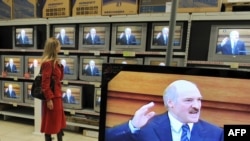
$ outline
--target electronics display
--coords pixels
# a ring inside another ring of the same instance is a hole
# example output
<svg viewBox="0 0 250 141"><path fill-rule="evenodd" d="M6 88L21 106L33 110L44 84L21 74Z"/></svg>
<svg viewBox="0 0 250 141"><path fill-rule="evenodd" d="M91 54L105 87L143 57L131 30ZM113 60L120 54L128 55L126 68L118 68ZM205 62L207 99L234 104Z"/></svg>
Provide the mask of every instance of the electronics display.
<svg viewBox="0 0 250 141"><path fill-rule="evenodd" d="M94 99L94 111L99 112L100 112L101 98L101 88L97 87L95 88Z"/></svg>
<svg viewBox="0 0 250 141"><path fill-rule="evenodd" d="M24 66L25 73L29 73L31 78L34 77L35 68L40 67L41 65L41 56L23 56L25 57L25 61Z"/></svg>
<svg viewBox="0 0 250 141"><path fill-rule="evenodd" d="M112 33L111 50L114 51L145 51L146 47L146 43L147 27L147 23L116 23L112 24Z"/></svg>
<svg viewBox="0 0 250 141"><path fill-rule="evenodd" d="M2 72L6 72L8 77L22 77L24 74L24 57L19 55L1 55L1 66Z"/></svg>
<svg viewBox="0 0 250 141"><path fill-rule="evenodd" d="M81 24L79 27L79 50L94 50L92 51L99 50L109 50L110 42L110 24Z"/></svg>
<svg viewBox="0 0 250 141"><path fill-rule="evenodd" d="M82 86L78 85L64 85L62 86L63 98L63 102L64 108L69 109L82 109L82 105L83 105L82 101L83 97L83 91Z"/></svg>
<svg viewBox="0 0 250 141"><path fill-rule="evenodd" d="M79 64L78 57L73 55L69 55L71 56L59 56L60 62L64 67L64 80L77 80L78 78L78 74L79 66L78 68Z"/></svg>
<svg viewBox="0 0 250 141"><path fill-rule="evenodd" d="M143 64L143 58L131 58L127 57L129 58L121 57L109 57L109 63L122 64Z"/></svg>
<svg viewBox="0 0 250 141"><path fill-rule="evenodd" d="M250 56L250 26L246 25L212 25L211 29L210 38L209 48L208 59L210 61L234 62L249 62ZM238 40L234 42L233 41L234 36L238 36ZM237 35L234 34L239 34ZM229 38L232 37L231 39Z"/></svg>
<svg viewBox="0 0 250 141"><path fill-rule="evenodd" d="M31 92L32 82L24 82L24 90L23 95L24 99L24 103L33 104L34 104L34 97L32 97Z"/></svg>
<svg viewBox="0 0 250 141"><path fill-rule="evenodd" d="M12 81L2 80L1 89L1 96L3 101L8 102L18 103L22 103L24 102L23 93L23 82Z"/></svg>

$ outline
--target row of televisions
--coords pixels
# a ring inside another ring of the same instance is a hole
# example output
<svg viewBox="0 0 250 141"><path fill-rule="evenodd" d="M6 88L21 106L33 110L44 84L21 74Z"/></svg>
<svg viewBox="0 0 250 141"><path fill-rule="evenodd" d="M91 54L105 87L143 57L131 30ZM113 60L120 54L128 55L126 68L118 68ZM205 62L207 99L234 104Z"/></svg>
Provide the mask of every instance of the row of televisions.
<svg viewBox="0 0 250 141"><path fill-rule="evenodd" d="M158 65L165 66L165 59L164 57L160 58L154 57L145 57L145 61L143 58L136 58L114 57L109 57L109 62L107 56L76 56L70 55L72 56L67 56L61 55L63 56L59 56L61 62L64 66L64 80L82 80L92 82L99 82L101 81L102 71L102 64L104 63L129 64L143 64L143 63L147 65ZM25 73L26 74L28 73L31 78L34 77L34 73L38 73L39 71L40 70L35 68L40 68L40 64L41 58L40 56L33 56L11 55L1 55L1 72L6 72L7 76L10 77L23 77ZM182 66L182 65L184 61L183 59L174 59L173 62L173 66Z"/></svg>
<svg viewBox="0 0 250 141"><path fill-rule="evenodd" d="M91 87L80 85L62 85L62 93L63 97L64 108L69 109L83 109L84 107L84 101L87 101L87 96L91 96L95 97L89 99L94 99L93 104L94 102L92 109L96 110L94 111L99 111L100 107L101 93L101 88L97 87L93 87L89 85ZM0 101L16 103L17 104L19 103L34 104L34 99L31 95L31 90L32 82L27 82L13 81L4 80L0 81L1 90ZM90 89L94 88L93 89L93 90Z"/></svg>

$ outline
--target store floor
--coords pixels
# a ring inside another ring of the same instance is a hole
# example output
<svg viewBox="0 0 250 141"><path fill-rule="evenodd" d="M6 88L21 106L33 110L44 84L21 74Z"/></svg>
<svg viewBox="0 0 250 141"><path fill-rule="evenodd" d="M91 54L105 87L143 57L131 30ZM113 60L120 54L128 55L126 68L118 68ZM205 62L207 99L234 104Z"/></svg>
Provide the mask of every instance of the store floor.
<svg viewBox="0 0 250 141"><path fill-rule="evenodd" d="M44 137L43 135L39 135L33 134L34 128L33 123L34 122L29 120L18 118L11 118L7 120L3 120L3 118L4 117L0 116L0 141L44 141ZM75 132L68 130L65 131L65 137L64 135L63 141L99 141L97 140L99 139L90 137L82 136L84 135L80 132ZM56 136L54 135L52 135L56 138L52 141L57 141Z"/></svg>

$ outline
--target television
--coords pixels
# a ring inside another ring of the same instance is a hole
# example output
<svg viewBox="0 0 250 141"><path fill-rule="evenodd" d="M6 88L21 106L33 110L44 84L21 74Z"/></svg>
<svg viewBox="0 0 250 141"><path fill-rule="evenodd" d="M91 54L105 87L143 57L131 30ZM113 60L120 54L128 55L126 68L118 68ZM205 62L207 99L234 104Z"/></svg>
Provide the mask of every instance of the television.
<svg viewBox="0 0 250 141"><path fill-rule="evenodd" d="M61 43L61 47L62 51L64 49L76 49L77 45L76 44L76 30L77 32L76 25L74 24L64 24L66 25L62 24L63 25L56 24L58 25L52 25L52 36L57 38L60 42Z"/></svg>
<svg viewBox="0 0 250 141"><path fill-rule="evenodd" d="M140 108L143 105L152 101L155 102L155 106L151 110L156 112L156 114L160 114L166 112L162 97L163 92L170 83L176 80L182 79L191 81L197 84L202 94L202 107L201 118L209 122L217 125L223 128L223 125L228 124L249 124L249 112L244 109L245 106L249 106L248 84L250 83L250 72L248 71L229 70L205 68L177 67L168 67L170 66L163 67L159 66L137 65L107 64L103 64L103 70L101 92L101 103L99 135L99 141L105 141L105 131L109 128L128 122L133 116L136 110ZM236 114L238 118L234 118ZM221 117L226 117L226 119Z"/></svg>
<svg viewBox="0 0 250 141"><path fill-rule="evenodd" d="M111 50L114 51L145 51L146 49L146 43L147 27L147 23L113 23L112 26Z"/></svg>
<svg viewBox="0 0 250 141"><path fill-rule="evenodd" d="M67 80L77 80L78 78L78 69L79 71L78 64L79 66L78 62L78 58L77 56L73 56L73 55L68 56L64 55L66 56L59 56L59 58L62 65L63 63L64 69L64 78L62 79Z"/></svg>
<svg viewBox="0 0 250 141"><path fill-rule="evenodd" d="M208 61L230 62L249 62L250 56L250 39L249 41L250 33L250 26L246 25L212 25L211 28L208 56ZM236 49L234 54L234 49L232 49L233 45L232 40L228 40L230 39L230 33L233 37L234 32L235 33L239 35L239 39L235 44L236 47L233 47Z"/></svg>
<svg viewBox="0 0 250 141"><path fill-rule="evenodd" d="M24 69L25 67L24 71L26 71L23 73L28 73L31 79L32 78L34 77L35 68L37 67L40 67L41 63L41 57L39 56L32 56L26 55L28 56L24 56L25 60Z"/></svg>
<svg viewBox="0 0 250 141"><path fill-rule="evenodd" d="M109 57L109 63L122 64L143 64L143 58L131 58L127 57L129 58L123 57Z"/></svg>
<svg viewBox="0 0 250 141"><path fill-rule="evenodd" d="M82 105L83 105L82 101L83 97L83 90L81 85L62 85L63 104L64 108L67 109L82 109Z"/></svg>
<svg viewBox="0 0 250 141"><path fill-rule="evenodd" d="M148 65L161 66L166 66L166 58L164 57L145 57L144 61L144 65ZM171 62L170 66L184 66L185 62L184 64L184 58L172 58L172 62Z"/></svg>
<svg viewBox="0 0 250 141"><path fill-rule="evenodd" d="M101 81L102 71L102 65L103 63L107 63L107 57L103 56L80 56L79 74L79 79L82 80L92 82L99 82ZM91 66L94 66L92 69Z"/></svg>
<svg viewBox="0 0 250 141"><path fill-rule="evenodd" d="M105 51L109 50L110 42L110 24L81 24L79 27L79 50L89 50L98 51L105 50Z"/></svg>
<svg viewBox="0 0 250 141"><path fill-rule="evenodd" d="M152 24L150 41L150 49L148 50L160 50L158 49L166 50L168 45L168 41L169 27L169 23L167 22L153 22ZM182 45L183 33L184 26L182 22L177 22L175 28L173 43L173 49L181 49Z"/></svg>
<svg viewBox="0 0 250 141"><path fill-rule="evenodd" d="M24 82L24 92L23 90L24 103L30 104L34 104L34 97L32 97L31 92L32 82Z"/></svg>
<svg viewBox="0 0 250 141"><path fill-rule="evenodd" d="M94 98L94 111L96 112L100 112L101 98L101 88L99 87L95 87Z"/></svg>
<svg viewBox="0 0 250 141"><path fill-rule="evenodd" d="M13 104L16 103L22 103L24 102L23 93L23 82L13 81L2 80L1 89L1 96L3 101L6 102L12 102Z"/></svg>
<svg viewBox="0 0 250 141"><path fill-rule="evenodd" d="M13 49L28 50L37 49L37 31L36 26L26 25L28 26L14 26L13 29Z"/></svg>
<svg viewBox="0 0 250 141"><path fill-rule="evenodd" d="M7 73L5 74L9 77L23 77L24 73L24 57L20 55L1 55L1 64L2 72Z"/></svg>

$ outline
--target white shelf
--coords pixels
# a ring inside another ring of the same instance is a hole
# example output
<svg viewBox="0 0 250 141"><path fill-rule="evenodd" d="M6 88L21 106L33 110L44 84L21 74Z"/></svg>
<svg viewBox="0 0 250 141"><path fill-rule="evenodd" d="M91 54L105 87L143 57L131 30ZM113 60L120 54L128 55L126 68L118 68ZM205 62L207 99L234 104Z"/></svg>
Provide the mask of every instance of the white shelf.
<svg viewBox="0 0 250 141"><path fill-rule="evenodd" d="M204 20L211 20L209 21L214 20L249 20L249 16L250 12L210 12L208 13L193 13L191 16L191 21Z"/></svg>
<svg viewBox="0 0 250 141"><path fill-rule="evenodd" d="M8 116L17 117L29 119L34 119L34 115L29 114L25 113L15 112L17 111L13 112L15 111L11 112L13 111L0 111L0 115L1 114L5 116Z"/></svg>
<svg viewBox="0 0 250 141"><path fill-rule="evenodd" d="M77 123L70 122L66 122L67 125L76 126L77 127L81 127L85 128L94 129L98 130L100 128L97 126L87 124Z"/></svg>

